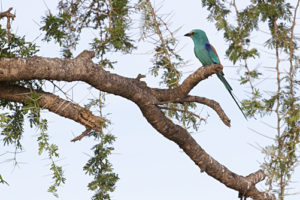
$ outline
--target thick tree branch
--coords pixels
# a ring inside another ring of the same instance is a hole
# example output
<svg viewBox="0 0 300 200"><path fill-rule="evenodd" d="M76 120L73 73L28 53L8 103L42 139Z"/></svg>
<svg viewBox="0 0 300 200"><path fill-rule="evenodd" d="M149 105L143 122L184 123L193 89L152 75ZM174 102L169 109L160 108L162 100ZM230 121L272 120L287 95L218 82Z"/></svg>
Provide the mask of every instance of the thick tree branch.
<svg viewBox="0 0 300 200"><path fill-rule="evenodd" d="M103 118L95 116L88 110L83 108L78 105L47 92L34 91L40 95L38 102L41 107L59 115L73 120L85 126L93 129L100 132L102 131L102 124L106 122ZM0 99L4 99L15 102L24 103L26 99L31 98L32 90L18 86L13 86L2 83L0 83Z"/></svg>
<svg viewBox="0 0 300 200"><path fill-rule="evenodd" d="M219 72L222 72L224 66L217 64L213 65L207 66L206 67L202 67L197 70L192 74L185 79L181 85L177 88L174 90L180 90L183 96L187 96L190 91L201 81L208 78L210 76Z"/></svg>
<svg viewBox="0 0 300 200"><path fill-rule="evenodd" d="M222 71L222 65L214 65L199 69L185 80L178 88L170 90L153 89L137 79L126 78L106 71L91 61L93 54L88 52L83 52L81 55L74 59L40 58L42 57L30 58L26 58L0 59L0 81L10 81L40 79L66 81L83 81L102 91L121 96L130 100L136 103L149 123L160 133L177 144L194 162L202 171L213 177L228 187L237 191L244 197L250 197L256 200L274 200L275 197L257 190L255 184L264 178L262 171L256 173L247 177L240 176L232 172L224 166L219 163L206 153L185 129L175 124L167 118L158 106L162 102L166 101L181 102L195 102L202 103L211 107L218 113L222 120L229 124L229 120L221 108L219 104L205 98L188 96L189 91L200 81L215 73ZM54 105L57 102L53 101Z"/></svg>
<svg viewBox="0 0 300 200"><path fill-rule="evenodd" d="M83 81L102 91L121 96L131 100L136 103L145 103L146 100L148 104L153 104L157 103L157 99L153 96L149 96L150 88L148 88L138 80L124 77L105 71L99 66L93 63L91 59L91 53L87 53L90 51L84 51L81 55L74 59L69 59L47 58L42 57L24 58L4 58L0 60L0 81L4 81L9 82L21 80L46 79L46 80L69 81L67 82L76 81Z"/></svg>

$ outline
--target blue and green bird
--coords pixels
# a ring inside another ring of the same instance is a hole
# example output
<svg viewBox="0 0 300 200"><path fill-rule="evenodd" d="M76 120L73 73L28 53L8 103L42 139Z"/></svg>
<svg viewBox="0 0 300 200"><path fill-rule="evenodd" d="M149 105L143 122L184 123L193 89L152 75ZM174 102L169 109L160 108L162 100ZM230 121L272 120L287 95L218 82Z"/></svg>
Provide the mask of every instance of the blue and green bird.
<svg viewBox="0 0 300 200"><path fill-rule="evenodd" d="M214 47L210 44L205 32L199 29L196 29L184 35L185 36L191 37L194 43L194 51L195 55L200 61L204 67L209 65L216 64L221 64L217 53ZM225 87L228 91L244 116L247 119L239 104L232 93L232 88L227 81L224 76L224 72L220 72L216 74L220 80L221 80Z"/></svg>

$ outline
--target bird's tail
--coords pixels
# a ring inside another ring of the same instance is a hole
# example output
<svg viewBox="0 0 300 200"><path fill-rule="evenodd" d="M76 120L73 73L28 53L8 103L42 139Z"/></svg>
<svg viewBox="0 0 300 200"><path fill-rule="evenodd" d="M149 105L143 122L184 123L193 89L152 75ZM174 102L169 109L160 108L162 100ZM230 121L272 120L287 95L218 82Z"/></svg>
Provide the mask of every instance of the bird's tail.
<svg viewBox="0 0 300 200"><path fill-rule="evenodd" d="M229 91L229 92L236 104L239 108L243 115L246 120L247 120L247 118L245 114L240 106L238 102L234 96L232 92L233 91Z"/></svg>
<svg viewBox="0 0 300 200"><path fill-rule="evenodd" d="M232 92L233 89L232 88L229 84L225 78L223 73L221 72L222 73L217 73L218 78L220 79L226 88L233 99L240 110L247 121L247 118L245 114L242 110L242 109L239 104Z"/></svg>
<svg viewBox="0 0 300 200"><path fill-rule="evenodd" d="M221 73L217 73L218 78L220 79L228 91L231 92L233 89L232 88L227 81L224 76L223 72L219 72Z"/></svg>

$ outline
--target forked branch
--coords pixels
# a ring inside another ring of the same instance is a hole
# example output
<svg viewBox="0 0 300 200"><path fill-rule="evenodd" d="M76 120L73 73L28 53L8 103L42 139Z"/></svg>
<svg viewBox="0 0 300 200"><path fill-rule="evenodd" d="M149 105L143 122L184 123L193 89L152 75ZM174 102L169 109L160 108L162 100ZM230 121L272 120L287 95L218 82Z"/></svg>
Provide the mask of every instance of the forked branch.
<svg viewBox="0 0 300 200"><path fill-rule="evenodd" d="M222 65L213 65L201 68L191 75L176 89L156 89L149 87L138 79L127 78L104 70L98 65L93 63L91 59L94 55L92 52L85 51L74 59L42 58L44 57L0 59L0 81L9 82L19 80L29 80L40 79L66 81L83 81L96 88L101 91L117 95L127 99L135 103L141 110L144 116L151 125L160 133L165 137L179 145L201 170L222 183L228 187L237 191L244 197L250 197L256 200L274 200L275 197L266 193L257 190L255 184L264 179L264 173L260 171L246 177L238 175L228 169L215 160L201 148L201 147L185 129L169 120L157 105L161 105L164 102L195 102L204 104L210 107L216 111L225 124L230 125L230 121L217 102L202 97L188 96L189 91L194 87L202 80L222 70ZM50 93L42 93L39 102L41 106L46 108L55 113L61 112L61 115L77 121L87 127L87 131L82 134L82 138L89 129L101 130L100 124L104 122L103 118L98 118L79 106L62 100ZM26 89L2 84L0 89L1 93L0 98L18 102L22 102L28 95L30 91ZM80 136L74 140L81 138Z"/></svg>

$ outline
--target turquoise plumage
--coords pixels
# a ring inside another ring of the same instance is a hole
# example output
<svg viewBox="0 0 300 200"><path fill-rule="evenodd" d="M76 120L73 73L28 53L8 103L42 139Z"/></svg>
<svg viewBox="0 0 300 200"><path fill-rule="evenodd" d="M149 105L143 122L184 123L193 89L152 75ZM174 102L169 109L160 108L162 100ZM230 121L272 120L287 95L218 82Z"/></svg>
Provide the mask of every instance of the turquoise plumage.
<svg viewBox="0 0 300 200"><path fill-rule="evenodd" d="M203 66L206 66L214 64L221 64L217 53L215 49L209 42L205 32L201 30L197 29L196 29L184 35L190 37L191 37L194 43L194 50L195 56L199 59ZM217 74L218 78L220 79L240 110L246 119L247 119L239 104L232 93L232 88L227 81L224 76L224 72L220 72L218 73Z"/></svg>

